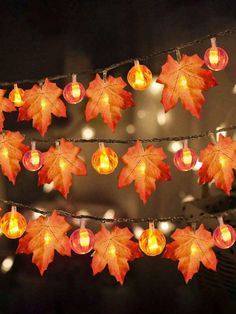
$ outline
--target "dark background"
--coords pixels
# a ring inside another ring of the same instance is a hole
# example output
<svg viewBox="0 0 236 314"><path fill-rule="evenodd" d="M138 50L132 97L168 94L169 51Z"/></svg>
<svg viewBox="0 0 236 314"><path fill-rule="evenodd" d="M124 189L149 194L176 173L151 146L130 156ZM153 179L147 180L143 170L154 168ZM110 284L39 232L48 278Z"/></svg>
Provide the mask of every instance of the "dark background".
<svg viewBox="0 0 236 314"><path fill-rule="evenodd" d="M208 34L217 32L236 25L236 6L233 1L163 1L157 0L127 1L54 1L14 0L0 2L0 81L13 81L26 78L31 79L104 67L127 58L144 55L156 50L166 49ZM42 279L37 269L31 262L31 256L16 256L11 270L0 275L0 313L59 313L193 313L228 313L236 308L236 274L235 255L233 250L217 252L219 260L218 274L202 269L186 286L182 276L177 270L177 263L156 257L145 257L132 263L123 288L105 271L93 278L90 266L91 256L75 256L68 258L57 255ZM167 144L163 143L163 147L168 154L168 163L171 164L172 182L159 184L157 190L152 196L145 207L132 187L120 190L116 189L117 176L121 167L111 176L102 177L95 173L90 165L90 156L97 147L95 143L81 145L83 156L87 162L89 173L88 177L76 178L67 201L57 192L45 193L42 188L37 187L37 175L24 170L19 174L15 188L1 175L0 188L1 197L46 208L61 208L75 212L80 209L85 209L92 214L102 216L108 209L113 208L118 216L164 216L181 214L183 210L183 198L189 195L200 199L202 190L197 183L196 172L181 173L175 169L172 162L173 154L169 152ZM228 125L235 123L235 104L236 96L232 92L236 79L236 58L235 35L218 39L218 44L228 51L230 60L227 68L223 71L215 74L220 85L206 93L206 105L202 108L201 120L197 121L179 105L169 114L170 121L162 127L156 120L156 113L161 111L160 94L154 96L148 91L134 94L136 106L125 111L114 135L99 118L87 124L95 129L97 137L130 138L191 134L213 129L223 124ZM54 119L46 137L81 137L81 131L85 124L83 112L86 101L79 105L68 105L68 119ZM222 210L235 207L234 190L230 199L225 198L223 193L213 188L211 194L204 202L198 201L197 206L186 206L185 215L200 214L203 210L212 211ZM26 122L16 123L17 114L12 113L7 116L6 129L19 130L30 136L39 136ZM7 256L13 256L18 242L1 238L1 262ZM161 66L165 62L166 56L150 58L146 63L157 76ZM189 54L198 53L201 57L210 44L208 41L196 46L187 48L183 52ZM112 75L120 75L125 79L130 66L125 66L111 72ZM209 139L190 142L192 147L198 151L208 143ZM93 75L82 75L78 78L87 86ZM127 146L113 146L120 156L125 153ZM128 124L133 124L137 130L131 135L125 131ZM213 229L217 225L216 221L205 222L206 226ZM138 110L145 110L146 116L142 119L138 118ZM89 223L94 232L99 229L99 224ZM69 81L59 81L58 85L62 88ZM46 150L48 146L37 145L40 149ZM230 217L230 223L234 226L235 218ZM26 211L25 215L30 218L31 213ZM24 84L24 89L32 86Z"/></svg>

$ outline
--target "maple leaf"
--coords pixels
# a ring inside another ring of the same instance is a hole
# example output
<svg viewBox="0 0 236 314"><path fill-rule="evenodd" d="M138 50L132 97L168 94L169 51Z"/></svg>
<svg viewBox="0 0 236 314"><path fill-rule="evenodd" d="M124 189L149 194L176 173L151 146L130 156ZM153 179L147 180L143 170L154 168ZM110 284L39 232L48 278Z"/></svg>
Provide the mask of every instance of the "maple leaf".
<svg viewBox="0 0 236 314"><path fill-rule="evenodd" d="M137 141L135 145L129 148L127 153L120 158L126 166L121 170L118 180L118 187L121 188L127 186L133 182L131 181L135 181L135 189L144 203L146 203L148 199L151 194L156 188L156 180L161 181L171 180L170 167L163 162L166 156L162 148L157 148L152 145L148 145L145 151L140 141Z"/></svg>
<svg viewBox="0 0 236 314"><path fill-rule="evenodd" d="M123 284L125 276L129 269L128 261L131 261L142 256L142 254L139 249L138 244L130 240L134 236L127 227L125 228L114 227L111 233L102 225L101 229L95 236L95 243L94 248L95 252L93 256L92 263L93 275L103 271L107 264L110 274L116 278L117 281Z"/></svg>
<svg viewBox="0 0 236 314"><path fill-rule="evenodd" d="M66 117L66 108L62 100L59 98L62 93L62 91L55 83L51 83L47 78L41 88L36 84L30 89L25 91L23 98L24 102L23 106L19 107L19 114L18 119L19 121L28 120L33 120L33 127L37 129L42 137L47 131L48 127L51 123L51 116L52 114L58 117Z"/></svg>
<svg viewBox="0 0 236 314"><path fill-rule="evenodd" d="M24 136L19 133L21 132L15 132L7 131L1 134L0 135L0 163L2 170L3 174L8 177L9 181L11 181L15 185L15 181L18 174L21 169L20 164L20 162L24 153L28 150L29 150L29 147L23 144L22 143L24 139Z"/></svg>
<svg viewBox="0 0 236 314"><path fill-rule="evenodd" d="M41 275L43 275L44 271L47 270L48 265L54 260L54 253L55 249L61 255L71 256L71 252L70 243L69 239L66 233L71 227L65 220L65 218L57 214L55 210L50 217L45 217L41 216L35 220L29 220L26 231L28 233L20 239L18 247L16 253L20 254L22 253L29 254L33 254L32 258L32 262L37 265Z"/></svg>
<svg viewBox="0 0 236 314"><path fill-rule="evenodd" d="M85 111L86 121L89 121L97 117L100 112L104 122L112 129L114 133L117 123L121 118L121 109L125 109L135 105L132 98L132 94L124 89L127 84L123 81L121 77L116 78L109 76L105 81L97 74L95 79L90 83L88 88L86 91L86 95L89 99Z"/></svg>
<svg viewBox="0 0 236 314"><path fill-rule="evenodd" d="M195 231L189 226L183 229L178 229L170 236L174 241L166 246L166 249L163 257L174 260L175 261L179 259L178 268L182 273L185 279L186 284L191 278L192 280L193 275L199 271L200 261L207 269L211 269L216 272L217 260L216 256L212 248L214 245L214 241L212 237L210 232L206 230L202 224L201 224L199 228Z"/></svg>
<svg viewBox="0 0 236 314"><path fill-rule="evenodd" d="M5 118L3 112L11 112L16 111L15 105L7 98L5 97L4 96L6 92L6 90L0 89L0 131L1 133L4 126L4 124Z"/></svg>
<svg viewBox="0 0 236 314"><path fill-rule="evenodd" d="M214 180L217 187L225 191L225 193L229 195L234 177L233 169L236 169L236 142L229 137L225 137L220 134L219 140L215 145L210 143L205 149L201 150L199 160L203 163L199 171L199 183L202 184Z"/></svg>
<svg viewBox="0 0 236 314"><path fill-rule="evenodd" d="M79 157L80 148L70 143L61 138L59 147L50 147L48 152L44 153L44 164L38 174L39 176L39 185L42 185L46 183L54 182L54 188L57 189L66 199L69 192L69 189L72 183L72 174L79 176L83 176L87 175L86 165Z"/></svg>
<svg viewBox="0 0 236 314"><path fill-rule="evenodd" d="M156 81L165 85L162 94L162 103L166 113L175 106L179 98L183 105L186 110L190 111L193 116L200 118L200 112L201 108L205 101L202 91L208 90L208 89L217 85L217 81L213 76L211 71L209 70L202 69L204 62L198 55L188 56L183 54L181 58L180 62L178 62L172 58L172 56L168 55L166 63L162 67L162 71L160 75Z"/></svg>

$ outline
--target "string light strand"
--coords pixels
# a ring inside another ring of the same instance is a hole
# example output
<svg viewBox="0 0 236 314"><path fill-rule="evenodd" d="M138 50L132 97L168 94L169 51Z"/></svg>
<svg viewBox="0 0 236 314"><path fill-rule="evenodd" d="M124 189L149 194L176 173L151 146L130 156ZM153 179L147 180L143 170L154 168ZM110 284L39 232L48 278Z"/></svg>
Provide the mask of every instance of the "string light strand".
<svg viewBox="0 0 236 314"><path fill-rule="evenodd" d="M62 210L56 210L59 215L69 218L77 219L81 220L82 219L87 219L97 221L103 223L147 223L152 222L156 223L161 222L176 222L195 223L201 221L205 219L216 219L219 217L225 218L231 214L236 213L236 209L231 209L226 211L220 212L216 214L205 213L201 213L200 215L189 218L182 215L176 216L171 216L156 218L158 217L150 217L146 218L140 217L138 218L130 217L106 218L97 216L89 215L79 215L75 214ZM42 215L50 216L53 210L41 209L32 206L16 202L9 200L0 199L0 202L6 205L15 206L18 208L27 209Z"/></svg>
<svg viewBox="0 0 236 314"><path fill-rule="evenodd" d="M218 128L214 130L209 130L199 134L196 134L184 136L180 136L153 138L148 138L144 139L140 138L134 139L129 139L125 140L121 139L103 139L95 138L91 139L73 138L65 138L65 140L70 142L77 143L96 143L117 144L130 144L134 143L138 140L143 143L167 142L178 141L191 140L198 139L215 135L218 133L229 131L236 130L236 125L232 125L226 127ZM32 142L33 141L40 143L54 143L60 140L59 138L41 139L43 138L30 138L28 139L26 135L25 138Z"/></svg>
<svg viewBox="0 0 236 314"><path fill-rule="evenodd" d="M145 61L151 58L159 56L164 54L176 52L174 51L179 50L199 44L214 37L219 37L230 36L236 32L236 26L216 33L209 34L195 40L179 44L178 46L162 50L156 50L151 53L147 55L127 59L111 65L104 68L100 68L82 71L75 74L79 76L89 74L94 74L98 73L102 74L105 70L107 72L128 64L132 64L136 60ZM0 82L1 87L13 86L15 84L32 84L37 83L39 84L44 82L45 78L39 79L27 79L11 82ZM68 74L65 74L48 77L50 81L56 81L72 77L72 73Z"/></svg>

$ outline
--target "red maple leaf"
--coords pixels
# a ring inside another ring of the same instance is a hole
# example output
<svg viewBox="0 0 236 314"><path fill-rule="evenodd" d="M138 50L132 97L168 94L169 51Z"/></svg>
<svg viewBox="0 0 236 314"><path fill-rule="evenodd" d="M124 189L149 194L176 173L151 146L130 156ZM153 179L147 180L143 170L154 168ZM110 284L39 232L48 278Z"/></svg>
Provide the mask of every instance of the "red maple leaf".
<svg viewBox="0 0 236 314"><path fill-rule="evenodd" d="M33 254L32 262L38 266L41 276L47 268L49 264L54 260L54 253L55 249L61 255L71 256L71 252L70 243L69 239L66 233L71 227L65 220L64 218L56 213L54 210L50 217L45 217L41 216L35 220L30 220L27 226L26 230L27 234L20 239L18 247L16 253Z"/></svg>
<svg viewBox="0 0 236 314"><path fill-rule="evenodd" d="M9 181L11 181L15 185L15 181L18 174L21 169L20 164L20 162L24 153L29 149L29 147L21 143L24 141L24 136L19 133L21 132L15 132L7 131L1 134L0 135L0 163L2 170L3 174L8 177Z"/></svg>
<svg viewBox="0 0 236 314"><path fill-rule="evenodd" d="M33 125L39 132L43 136L47 131L48 127L51 123L51 116L52 114L58 117L66 117L66 108L62 100L59 98L62 93L62 91L55 83L51 83L47 78L42 87L36 84L30 89L25 91L23 98L24 102L23 106L19 107L19 114L18 119L19 121L28 120L33 120Z"/></svg>
<svg viewBox="0 0 236 314"><path fill-rule="evenodd" d="M1 133L4 126L4 123L5 119L3 111L4 112L11 112L16 111L15 105L7 98L5 97L4 96L6 92L6 90L0 89L0 131Z"/></svg>
<svg viewBox="0 0 236 314"><path fill-rule="evenodd" d="M87 175L86 165L79 157L80 148L76 146L71 143L61 139L58 147L53 146L49 148L48 152L44 153L44 164L42 168L38 173L39 177L38 185L42 185L46 183L54 182L54 188L61 192L66 199L72 182L72 174L79 176L83 176Z"/></svg>
<svg viewBox="0 0 236 314"><path fill-rule="evenodd" d="M97 74L95 79L90 83L88 88L86 91L86 95L89 99L88 104L87 102L85 113L87 122L97 117L98 114L100 113L104 121L112 130L114 132L118 121L121 119L121 109L125 109L135 105L132 98L132 94L124 89L127 84L123 81L121 77L116 78L109 76L105 81Z"/></svg>
<svg viewBox="0 0 236 314"><path fill-rule="evenodd" d="M125 276L129 269L128 261L132 261L137 258L141 257L143 255L139 249L138 244L130 240L134 236L127 227L125 228L114 227L111 233L102 225L101 231L98 232L95 236L95 243L94 248L95 252L93 256L92 263L93 274L95 275L100 272L102 272L107 264L110 274L116 278L117 281L123 284Z"/></svg>
<svg viewBox="0 0 236 314"><path fill-rule="evenodd" d="M236 142L229 137L225 137L220 134L219 140L215 145L210 143L205 149L201 150L199 160L203 163L199 171L199 183L202 184L214 180L217 187L225 191L229 196L234 177L233 169L236 169Z"/></svg>
<svg viewBox="0 0 236 314"><path fill-rule="evenodd" d="M206 70L202 68L204 61L197 56L199 55L188 56L183 54L181 58L180 62L178 62L172 58L172 56L168 55L167 61L162 67L162 71L160 75L156 81L165 85L162 94L162 103L166 113L175 106L179 98L183 105L186 110L190 111L193 116L200 118L200 112L201 108L205 101L202 91L208 90L208 89L217 85L217 83L210 70Z"/></svg>
<svg viewBox="0 0 236 314"><path fill-rule="evenodd" d="M174 260L175 261L179 259L178 268L182 273L187 284L190 279L192 279L193 275L199 271L200 262L207 268L216 271L217 261L215 254L212 249L214 245L214 241L212 237L210 232L206 230L202 224L201 224L199 228L195 231L189 226L183 229L176 229L174 233L170 237L175 240L166 246L166 249L163 257Z"/></svg>
<svg viewBox="0 0 236 314"><path fill-rule="evenodd" d="M146 203L148 199L151 194L156 188L156 180L161 181L171 180L170 167L163 162L166 156L162 148L157 148L152 145L148 145L146 149L144 149L140 141L137 141L135 145L129 148L127 153L120 158L126 166L121 170L118 180L118 187L121 188L130 185L135 180L135 189L144 203Z"/></svg>

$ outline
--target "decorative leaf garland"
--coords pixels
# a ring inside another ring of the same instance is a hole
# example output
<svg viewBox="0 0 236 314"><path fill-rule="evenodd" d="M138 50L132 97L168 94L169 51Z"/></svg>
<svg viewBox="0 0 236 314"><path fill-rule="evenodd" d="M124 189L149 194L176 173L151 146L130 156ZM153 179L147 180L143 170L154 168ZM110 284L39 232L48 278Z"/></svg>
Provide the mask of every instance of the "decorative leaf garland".
<svg viewBox="0 0 236 314"><path fill-rule="evenodd" d="M166 181L171 179L170 171L170 167L163 162L166 156L162 148L156 148L152 145L148 145L146 149L144 149L140 141L137 141L135 145L129 148L127 152L121 159L126 166L121 170L118 180L118 187L121 188L131 184L135 180L135 188L137 193L139 193L140 197L145 204L151 194L156 188L156 180L161 181Z"/></svg>
<svg viewBox="0 0 236 314"><path fill-rule="evenodd" d="M18 119L19 121L28 120L33 120L33 125L39 132L43 137L47 131L48 127L51 123L51 115L53 114L58 117L66 117L66 108L63 102L60 98L62 91L55 83L51 83L47 78L42 87L36 84L30 89L25 91L23 98L24 102L23 106L19 108L19 114Z"/></svg>
<svg viewBox="0 0 236 314"><path fill-rule="evenodd" d="M215 145L211 143L204 149L200 153L200 160L203 164L199 171L199 183L202 184L215 180L215 185L219 188L225 191L229 196L234 177L233 169L236 169L236 142L229 137L225 137L220 134L219 141Z"/></svg>
<svg viewBox="0 0 236 314"><path fill-rule="evenodd" d="M45 159L43 168L39 172L39 185L42 185L46 183L54 182L54 188L57 189L66 199L69 192L69 189L72 183L72 174L79 176L86 176L87 172L85 163L80 159L78 155L81 149L71 143L61 139L59 147L50 147L48 152L44 153L44 157Z"/></svg>
<svg viewBox="0 0 236 314"><path fill-rule="evenodd" d="M89 99L85 111L86 121L89 121L97 117L100 112L104 122L112 129L114 133L117 123L121 118L121 109L125 109L135 105L132 98L132 94L123 88L127 85L121 77L115 78L113 76L109 76L105 81L97 74L95 79L90 83L88 88L86 91L86 95Z"/></svg>
<svg viewBox="0 0 236 314"><path fill-rule="evenodd" d="M54 211L51 216L46 218L41 216L35 220L29 221L26 231L28 233L20 239L18 247L16 253L33 254L32 262L37 265L41 275L42 275L54 258L54 249L61 255L71 256L71 250L69 242L69 238L67 237L66 232L70 229L70 225L65 221L65 218L59 215Z"/></svg>
<svg viewBox="0 0 236 314"><path fill-rule="evenodd" d="M106 229L103 225L101 229L95 236L95 244L94 248L95 252L93 256L92 263L93 274L95 275L103 270L108 264L109 273L115 277L117 281L123 284L124 280L126 274L129 269L128 261L131 261L142 256L142 254L138 246L138 244L130 240L133 236L133 235L128 228L123 228L115 227L111 232Z"/></svg>
<svg viewBox="0 0 236 314"><path fill-rule="evenodd" d="M205 267L214 271L216 271L217 259L212 249L214 242L210 232L206 230L202 224L201 224L199 228L195 231L189 226L183 229L178 229L173 233L171 237L175 240L166 246L166 250L163 257L174 260L174 261L179 260L178 268L182 273L187 284L190 279L192 279L193 275L199 271L200 263L201 261Z"/></svg>
<svg viewBox="0 0 236 314"><path fill-rule="evenodd" d="M20 170L21 170L20 163L24 153L29 149L29 147L23 144L24 136L19 133L21 132L15 132L7 131L1 134L0 135L0 163L3 174L8 177L9 181L11 181L14 185L17 176Z"/></svg>
<svg viewBox="0 0 236 314"><path fill-rule="evenodd" d="M162 71L160 75L156 81L160 83L165 85L162 94L162 102L166 113L175 106L179 97L185 109L191 112L191 114L199 119L200 117L200 112L201 108L205 101L202 91L208 90L208 89L217 85L217 83L210 70L206 70L202 68L204 61L199 58L198 55L188 56L183 54L179 62L173 59L172 56L168 55L166 63L162 67Z"/></svg>
<svg viewBox="0 0 236 314"><path fill-rule="evenodd" d="M15 105L7 98L5 97L4 96L6 92L6 90L0 89L0 132L2 132L4 125L5 117L3 112L11 112L16 111Z"/></svg>

